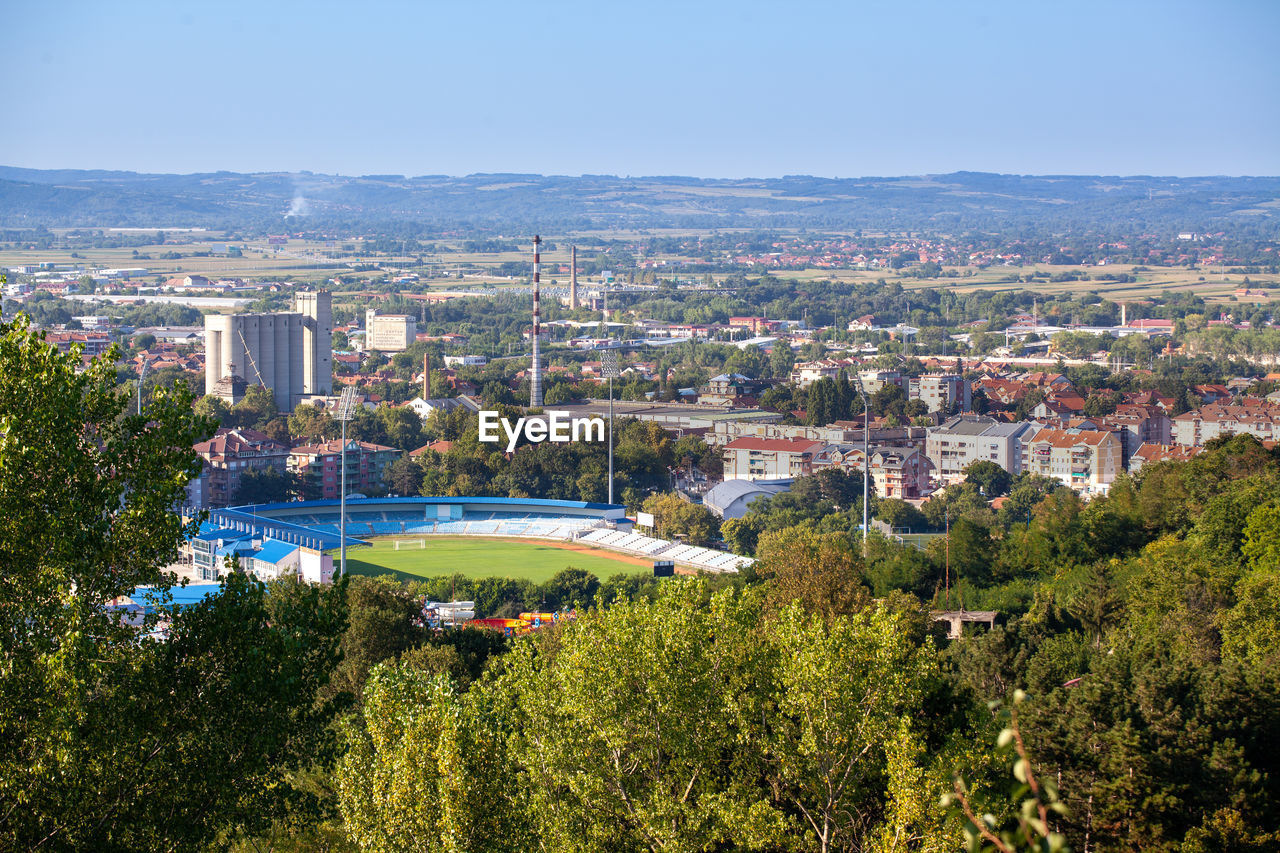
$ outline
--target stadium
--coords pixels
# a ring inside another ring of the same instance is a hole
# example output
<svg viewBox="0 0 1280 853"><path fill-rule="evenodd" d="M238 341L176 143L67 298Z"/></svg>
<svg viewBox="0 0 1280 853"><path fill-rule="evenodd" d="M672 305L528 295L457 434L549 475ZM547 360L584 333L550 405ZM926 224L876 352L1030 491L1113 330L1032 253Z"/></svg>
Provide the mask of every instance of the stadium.
<svg viewBox="0 0 1280 853"><path fill-rule="evenodd" d="M379 540L439 537L488 537L505 540L527 540L531 546L539 540L567 543L653 561L669 561L689 571L733 572L753 561L747 557L635 533L622 505L571 501L488 497L349 498L346 503L346 529L348 557ZM340 503L333 499L252 505L212 510L197 539L193 541L195 568L207 567L212 575L225 557L236 556L262 577L274 577L297 571L293 566L310 555L328 555L339 543ZM317 579L327 582L333 571L328 566Z"/></svg>

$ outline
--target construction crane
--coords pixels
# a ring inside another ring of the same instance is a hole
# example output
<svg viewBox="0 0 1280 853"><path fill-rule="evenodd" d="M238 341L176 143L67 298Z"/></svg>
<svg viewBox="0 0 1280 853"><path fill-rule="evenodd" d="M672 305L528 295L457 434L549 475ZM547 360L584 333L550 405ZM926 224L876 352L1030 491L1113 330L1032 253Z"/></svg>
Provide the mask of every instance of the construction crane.
<svg viewBox="0 0 1280 853"><path fill-rule="evenodd" d="M257 377L258 381L258 385L266 387L266 384L253 358L249 347L241 329L237 328L237 333L244 348L245 356ZM231 372L231 365L227 368Z"/></svg>

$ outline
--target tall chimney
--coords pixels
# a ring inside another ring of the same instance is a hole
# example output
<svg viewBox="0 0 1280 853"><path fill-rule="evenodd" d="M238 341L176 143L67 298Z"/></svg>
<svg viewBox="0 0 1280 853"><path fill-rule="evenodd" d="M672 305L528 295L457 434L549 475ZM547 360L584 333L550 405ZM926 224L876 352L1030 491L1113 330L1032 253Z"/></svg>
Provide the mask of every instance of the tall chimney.
<svg viewBox="0 0 1280 853"><path fill-rule="evenodd" d="M1126 316L1127 312L1126 310L1127 306L1125 303L1121 303L1120 307L1121 309L1121 315L1120 324L1122 327L1126 325Z"/></svg>
<svg viewBox="0 0 1280 853"><path fill-rule="evenodd" d="M543 403L541 366L540 361L540 245L541 241L540 236L535 235L533 242L533 337L530 404L531 407L541 407Z"/></svg>
<svg viewBox="0 0 1280 853"><path fill-rule="evenodd" d="M578 300L577 281L576 246L571 246L571 261L570 300L570 306L571 310L576 310L579 306Z"/></svg>
<svg viewBox="0 0 1280 853"><path fill-rule="evenodd" d="M424 368L423 375L423 397L424 401L430 400L429 356L428 353L424 352L423 361Z"/></svg>

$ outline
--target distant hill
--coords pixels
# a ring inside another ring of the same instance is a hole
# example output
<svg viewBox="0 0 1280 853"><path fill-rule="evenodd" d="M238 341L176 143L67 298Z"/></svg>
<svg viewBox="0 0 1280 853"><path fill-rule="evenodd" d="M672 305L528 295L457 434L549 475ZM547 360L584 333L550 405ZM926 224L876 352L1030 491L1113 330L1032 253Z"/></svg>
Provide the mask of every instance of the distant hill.
<svg viewBox="0 0 1280 853"><path fill-rule="evenodd" d="M792 175L780 178L723 180L682 177L550 176L519 174L479 174L462 177L375 175L356 177L304 173L217 173L178 175L108 171L38 170L0 166L0 226L182 227L287 229L335 227L363 229L570 230L592 228L728 227L958 231L1075 231L1083 228L1133 233L1147 229L1205 231L1247 228L1274 237L1280 224L1280 177L1025 176L967 172L939 175L834 179Z"/></svg>

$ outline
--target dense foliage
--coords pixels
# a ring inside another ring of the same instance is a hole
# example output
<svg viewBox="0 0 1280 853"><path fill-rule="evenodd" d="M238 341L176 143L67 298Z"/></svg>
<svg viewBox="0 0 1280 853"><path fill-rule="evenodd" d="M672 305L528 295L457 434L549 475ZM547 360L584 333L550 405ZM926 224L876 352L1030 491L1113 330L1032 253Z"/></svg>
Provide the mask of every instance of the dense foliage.
<svg viewBox="0 0 1280 853"><path fill-rule="evenodd" d="M1280 614L1280 453L1245 435L1213 442L1192 461L1151 464L1088 502L1044 479L1008 476L982 465L919 509L880 499L867 508L894 527L924 532L910 541L861 536L861 482L835 471L802 480L720 531L760 561L742 574L697 579L597 578L571 569L540 585L444 577L405 585L389 579L352 579L325 590L290 582L265 587L236 572L202 604L128 623L108 605L140 584L166 585L165 566L188 527L170 513L197 461L187 448L213 428L181 384L159 388L133 416L107 359L78 372L78 354L61 355L19 325L0 328L0 743L0 847L8 849L198 849L211 846L384 850L849 850L1062 849L1183 853L1274 849L1279 844ZM417 428L453 444L398 474L423 491L595 498L605 488L602 447L525 447L511 457L480 446L460 413ZM715 525L665 490L672 469L696 464L702 450L644 423L618 429L619 489L629 504L653 511L662 530L705 542ZM512 641L474 630L429 631L420 618L423 599L472 598L484 615L514 615L527 607L575 609L578 617ZM330 425L304 411L283 417L258 395L229 417L324 435ZM930 608L997 609L998 627L945 640ZM987 704L1016 696L1017 722ZM396 429L375 414L369 428Z"/></svg>
<svg viewBox="0 0 1280 853"><path fill-rule="evenodd" d="M201 604L180 611L164 606L139 624L109 605L144 583L164 590L174 579L162 569L175 558L180 537L192 529L171 512L199 464L191 448L212 426L191 412L191 396L181 387L152 396L140 414L127 414L129 400L115 391L114 353L80 371L79 352L61 355L20 324L0 327L0 706L0 849L108 850L200 849L222 835L260 831L276 819L299 818L316 808L314 796L287 783L290 773L323 758L330 743L327 726L335 704L315 701L337 658L336 642L344 622L343 590L280 583L269 590L237 573Z"/></svg>

